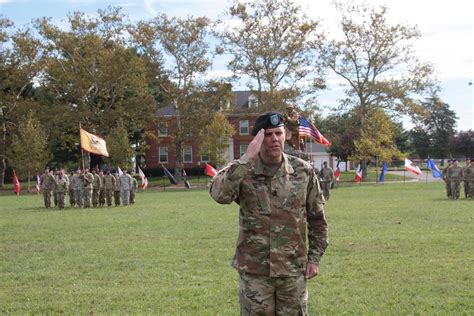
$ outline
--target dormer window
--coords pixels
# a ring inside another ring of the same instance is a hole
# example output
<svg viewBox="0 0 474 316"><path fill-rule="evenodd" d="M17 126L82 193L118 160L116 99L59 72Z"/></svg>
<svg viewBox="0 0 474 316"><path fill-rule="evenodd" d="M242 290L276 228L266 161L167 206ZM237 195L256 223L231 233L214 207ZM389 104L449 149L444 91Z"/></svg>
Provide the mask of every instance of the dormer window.
<svg viewBox="0 0 474 316"><path fill-rule="evenodd" d="M248 107L251 108L257 108L258 106L258 102L257 98L253 95L250 95L248 99Z"/></svg>

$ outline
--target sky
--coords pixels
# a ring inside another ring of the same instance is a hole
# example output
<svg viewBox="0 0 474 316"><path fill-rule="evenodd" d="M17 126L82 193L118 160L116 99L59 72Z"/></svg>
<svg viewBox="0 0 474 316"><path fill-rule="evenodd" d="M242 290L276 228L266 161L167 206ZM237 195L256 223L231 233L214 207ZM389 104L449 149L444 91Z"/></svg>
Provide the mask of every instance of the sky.
<svg viewBox="0 0 474 316"><path fill-rule="evenodd" d="M473 20L470 0L433 1L429 0L398 0L394 1L374 0L366 0L367 4L386 5L389 9L388 17L391 23L402 23L417 26L422 36L414 46L416 56L422 61L432 63L436 70L435 74L441 88L440 97L458 116L456 130L474 129L473 76L473 59L474 53ZM65 21L68 13L79 11L95 16L98 9L103 9L110 5L120 6L131 21L146 20L164 12L169 16L185 17L190 16L206 16L212 19L220 18L230 3L225 0L122 0L116 1L104 0L0 0L0 14L14 21L16 27L20 27L39 17L50 17L56 25L67 25ZM331 34L337 33L338 15L332 4L332 0L293 0L299 4L310 17L320 19L325 30ZM318 96L318 103L323 107L323 114L327 114L330 108L337 106L337 100L343 97L343 82L333 74L327 76L328 89L320 92ZM216 60L208 76L219 76L227 73L224 59ZM402 118L406 128L410 128L411 124L407 118ZM241 86L234 86L235 91L247 89L242 82Z"/></svg>

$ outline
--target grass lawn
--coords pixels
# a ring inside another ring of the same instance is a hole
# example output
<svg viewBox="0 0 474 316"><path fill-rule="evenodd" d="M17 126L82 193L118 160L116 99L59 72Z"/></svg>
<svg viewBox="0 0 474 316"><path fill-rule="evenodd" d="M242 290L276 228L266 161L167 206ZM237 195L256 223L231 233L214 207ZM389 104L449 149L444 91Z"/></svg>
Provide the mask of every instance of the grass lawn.
<svg viewBox="0 0 474 316"><path fill-rule="evenodd" d="M237 294L238 290L237 273L229 266L238 232L238 205L220 205L212 201L205 190L175 191L149 190L139 194L135 206L92 209L46 209L42 207L42 197L35 195L0 195L0 314L99 314L218 315L238 315ZM453 201L446 198L441 183L400 184L341 187L334 190L326 208L330 231L330 246L322 261L321 275L309 283L309 314L339 315L344 314L373 315L473 315L474 308L474 201L459 200Z"/></svg>

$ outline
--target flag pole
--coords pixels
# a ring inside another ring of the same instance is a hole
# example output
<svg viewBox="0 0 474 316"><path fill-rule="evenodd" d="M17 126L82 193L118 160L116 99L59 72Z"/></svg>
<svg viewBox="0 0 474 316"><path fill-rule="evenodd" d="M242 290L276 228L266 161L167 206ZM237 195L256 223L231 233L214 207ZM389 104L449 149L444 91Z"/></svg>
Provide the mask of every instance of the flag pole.
<svg viewBox="0 0 474 316"><path fill-rule="evenodd" d="M82 170L84 170L84 159L83 150L81 142L81 138L80 138L80 142L81 154ZM81 132L82 127L81 126L81 122L79 122L79 127ZM79 136L81 137L81 135Z"/></svg>

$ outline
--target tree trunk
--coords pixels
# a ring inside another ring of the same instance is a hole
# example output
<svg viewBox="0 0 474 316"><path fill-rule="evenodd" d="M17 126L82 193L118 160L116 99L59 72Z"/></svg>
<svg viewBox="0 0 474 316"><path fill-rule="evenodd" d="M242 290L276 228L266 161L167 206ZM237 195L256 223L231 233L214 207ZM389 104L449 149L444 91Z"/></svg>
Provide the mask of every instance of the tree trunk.
<svg viewBox="0 0 474 316"><path fill-rule="evenodd" d="M175 144L175 148L176 162L174 175L176 179L177 183L180 183L180 179L182 164L182 141L178 139L177 139Z"/></svg>

